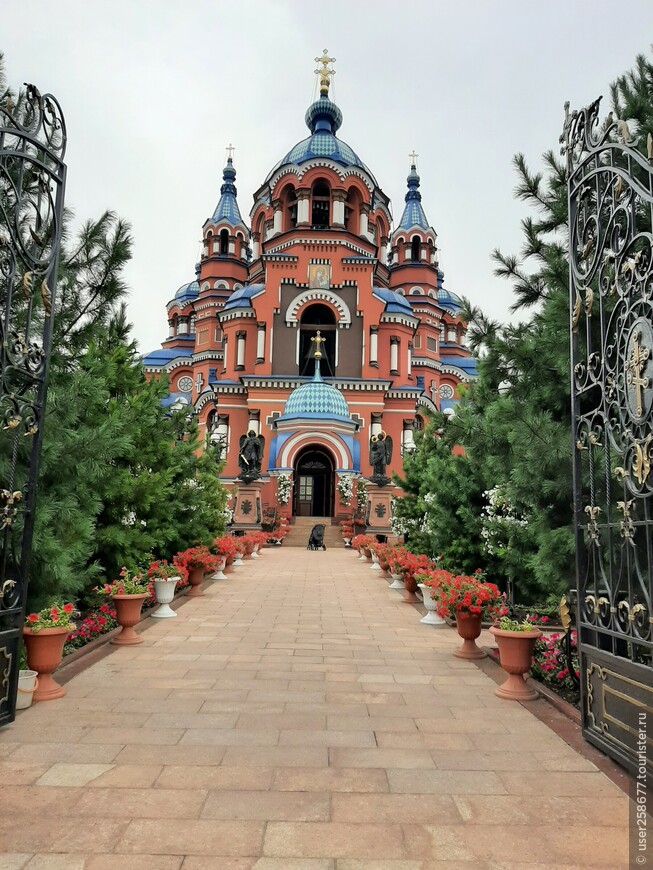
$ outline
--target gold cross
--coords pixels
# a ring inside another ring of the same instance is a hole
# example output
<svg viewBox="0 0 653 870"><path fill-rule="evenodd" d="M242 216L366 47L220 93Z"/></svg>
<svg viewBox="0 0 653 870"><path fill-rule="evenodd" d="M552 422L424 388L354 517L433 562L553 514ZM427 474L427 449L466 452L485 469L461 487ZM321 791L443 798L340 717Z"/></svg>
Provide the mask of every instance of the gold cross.
<svg viewBox="0 0 653 870"><path fill-rule="evenodd" d="M315 59L316 63L322 64L322 69L319 68L315 70L315 73L320 76L320 90L321 94L328 94L330 83L330 78L335 75L335 70L329 69L328 66L329 63L334 63L336 59L328 56L328 50L325 48L321 57L316 57Z"/></svg>
<svg viewBox="0 0 653 870"><path fill-rule="evenodd" d="M321 344L326 342L326 338L322 337L319 329L315 336L311 338L311 342L315 343L315 347L314 358L318 359L322 358L321 348Z"/></svg>
<svg viewBox="0 0 653 870"><path fill-rule="evenodd" d="M643 411L643 400L642 389L649 387L649 378L642 376L645 367L650 355L650 349L642 347L639 343L641 337L641 333L636 333L634 339L633 347L631 356L626 366L627 372L627 383L635 387L636 395L636 415L641 418Z"/></svg>
<svg viewBox="0 0 653 870"><path fill-rule="evenodd" d="M232 159L232 155L234 150L235 150L235 146L232 145L232 143L229 143L229 147L228 145L225 150L227 151L227 159L230 160Z"/></svg>
<svg viewBox="0 0 653 870"><path fill-rule="evenodd" d="M413 149L413 152L408 155L411 162L411 168L415 167L416 169L416 161L419 156Z"/></svg>

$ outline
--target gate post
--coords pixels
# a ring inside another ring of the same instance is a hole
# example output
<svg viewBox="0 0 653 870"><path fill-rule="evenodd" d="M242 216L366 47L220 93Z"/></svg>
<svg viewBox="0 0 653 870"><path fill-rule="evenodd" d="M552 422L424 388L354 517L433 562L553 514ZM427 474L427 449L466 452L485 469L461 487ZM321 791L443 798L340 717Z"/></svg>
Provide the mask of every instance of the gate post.
<svg viewBox="0 0 653 870"><path fill-rule="evenodd" d="M36 86L30 84L14 99L8 91L0 101L0 726L14 721L19 663L18 655L25 615L34 522L36 491L56 295L58 256L61 236L66 172L64 161L67 137L63 114L57 100L50 94L41 95Z"/></svg>

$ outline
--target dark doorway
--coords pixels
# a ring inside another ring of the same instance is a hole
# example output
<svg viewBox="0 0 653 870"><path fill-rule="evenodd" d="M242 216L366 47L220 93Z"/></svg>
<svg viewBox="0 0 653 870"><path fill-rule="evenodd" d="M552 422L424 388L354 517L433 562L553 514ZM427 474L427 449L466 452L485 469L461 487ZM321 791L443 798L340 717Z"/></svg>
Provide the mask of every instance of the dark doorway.
<svg viewBox="0 0 653 870"><path fill-rule="evenodd" d="M308 447L300 453L295 465L294 512L295 516L307 516L322 517L333 516L334 502L334 465L331 457L324 449Z"/></svg>
<svg viewBox="0 0 653 870"><path fill-rule="evenodd" d="M302 314L300 322L299 374L303 376L313 376L315 368L315 343L311 340L315 337L318 330L325 341L321 348L321 375L335 377L336 323L335 313L326 305L317 303L308 307Z"/></svg>

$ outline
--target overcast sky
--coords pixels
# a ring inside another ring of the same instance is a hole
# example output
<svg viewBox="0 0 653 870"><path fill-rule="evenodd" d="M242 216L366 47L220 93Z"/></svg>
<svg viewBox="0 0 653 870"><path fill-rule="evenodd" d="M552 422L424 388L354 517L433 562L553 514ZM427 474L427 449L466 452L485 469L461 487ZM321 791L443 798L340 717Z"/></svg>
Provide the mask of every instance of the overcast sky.
<svg viewBox="0 0 653 870"><path fill-rule="evenodd" d="M271 168L307 131L302 117L316 93L313 59L327 47L337 69L332 95L345 116L339 135L365 161L392 202L395 221L401 217L410 150L418 151L424 209L437 232L447 289L468 296L493 316L506 320L512 299L509 284L492 276L491 249L517 254L521 245L519 222L528 209L513 198L512 154L522 150L533 167L547 148L557 148L566 98L577 108L608 92L610 81L632 66L637 53L648 52L653 36L652 0L541 0L537 3L520 0L333 0L309 3L304 0L55 0L0 0L0 42L12 87L30 81L57 96L66 116L69 136L67 204L81 221L112 208L133 225L134 257L127 273L130 285L129 312L142 353L156 348L167 333L165 304L181 284L193 279L203 224L217 203L226 144L234 142L239 206L247 217L254 192Z"/></svg>

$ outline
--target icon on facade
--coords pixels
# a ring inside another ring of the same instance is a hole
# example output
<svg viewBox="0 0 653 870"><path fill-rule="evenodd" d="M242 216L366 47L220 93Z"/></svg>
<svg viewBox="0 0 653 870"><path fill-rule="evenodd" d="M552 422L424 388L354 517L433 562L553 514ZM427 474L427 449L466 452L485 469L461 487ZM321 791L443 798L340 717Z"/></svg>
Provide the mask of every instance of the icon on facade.
<svg viewBox="0 0 653 870"><path fill-rule="evenodd" d="M330 264L309 264L309 289L329 289L330 281L331 268Z"/></svg>

